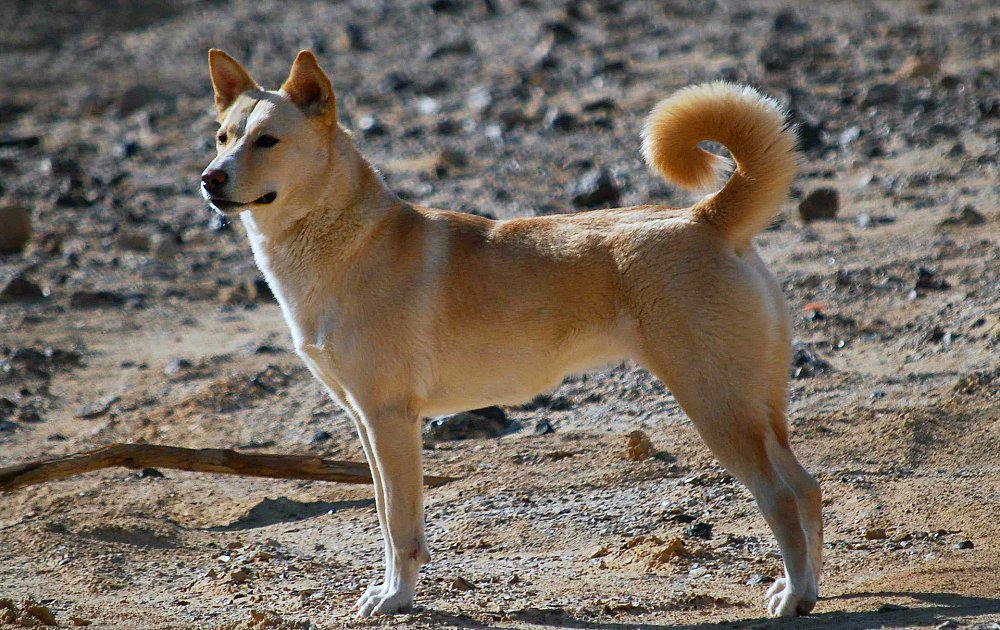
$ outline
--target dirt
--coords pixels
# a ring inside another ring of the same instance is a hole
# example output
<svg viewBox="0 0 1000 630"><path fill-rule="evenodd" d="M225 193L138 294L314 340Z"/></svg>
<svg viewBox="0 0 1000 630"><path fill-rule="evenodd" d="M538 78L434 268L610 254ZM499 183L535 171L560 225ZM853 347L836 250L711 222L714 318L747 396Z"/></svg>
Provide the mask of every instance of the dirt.
<svg viewBox="0 0 1000 630"><path fill-rule="evenodd" d="M240 225L220 231L197 194L198 175L212 155L214 120L205 56L212 45L233 53L268 87L280 84L298 48L313 48L334 80L341 119L399 194L432 206L510 217L575 211L588 204L686 204L692 199L649 174L637 153L642 119L656 101L684 85L719 78L752 83L794 108L805 148L800 175L780 221L756 240L786 291L798 344L790 397L793 447L823 486L827 549L822 598L811 618L785 623L763 619L763 594L781 568L776 544L746 491L718 466L668 392L641 369L625 364L570 378L548 396L505 412L521 429L500 437L428 443L425 470L462 479L426 493L428 536L434 561L423 570L413 615L355 622L350 608L365 586L381 574L382 548L370 487L159 471L106 470L0 495L0 594L6 619L36 619L21 606L49 610L61 626L90 621L93 628L581 627L999 628L1000 624L1000 190L1000 6L988 0L810 4L807 8L763 2L430 1L152 3L18 0L0 6L0 205L29 207L34 230L24 252L0 255L0 376L0 466L123 441L363 458L348 419L328 401L293 355L281 315L255 270ZM838 192L824 197L823 219L803 223L798 202L822 187ZM640 429L650 439L644 457L628 458L628 435Z"/></svg>

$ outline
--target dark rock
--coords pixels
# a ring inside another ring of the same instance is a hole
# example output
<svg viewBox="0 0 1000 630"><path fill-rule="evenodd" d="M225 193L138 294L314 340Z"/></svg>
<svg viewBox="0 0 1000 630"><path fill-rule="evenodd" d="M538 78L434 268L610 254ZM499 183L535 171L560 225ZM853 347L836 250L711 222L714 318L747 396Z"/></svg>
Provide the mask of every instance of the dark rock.
<svg viewBox="0 0 1000 630"><path fill-rule="evenodd" d="M966 205L961 209L957 215L951 216L944 219L940 224L942 226L971 226L980 225L986 223L986 218L971 205Z"/></svg>
<svg viewBox="0 0 1000 630"><path fill-rule="evenodd" d="M981 118L996 118L1000 117L1000 98L990 97L980 101L977 105Z"/></svg>
<svg viewBox="0 0 1000 630"><path fill-rule="evenodd" d="M15 205L0 206L0 254L20 253L29 241L32 233L30 211L27 207Z"/></svg>
<svg viewBox="0 0 1000 630"><path fill-rule="evenodd" d="M756 586L761 585L770 584L774 582L774 578L770 576L763 574L759 573L755 573L747 580L746 584L750 586Z"/></svg>
<svg viewBox="0 0 1000 630"><path fill-rule="evenodd" d="M110 291L76 291L70 297L70 307L80 309L121 307L125 305L128 300L126 297L118 293Z"/></svg>
<svg viewBox="0 0 1000 630"><path fill-rule="evenodd" d="M897 103L899 99L899 90L896 85L889 83L876 83L867 89L860 103L862 107L884 105Z"/></svg>
<svg viewBox="0 0 1000 630"><path fill-rule="evenodd" d="M428 56L428 59L439 59L447 56L458 55L465 55L473 53L475 50L473 43L467 39L461 39L456 41L443 44L434 48Z"/></svg>
<svg viewBox="0 0 1000 630"><path fill-rule="evenodd" d="M810 151L824 147L823 133L825 126L822 120L798 109L794 109L789 112L789 122L793 124L797 133L799 149L803 151Z"/></svg>
<svg viewBox="0 0 1000 630"><path fill-rule="evenodd" d="M9 416L17 409L17 405L11 400L5 397L0 397L0 418L4 418Z"/></svg>
<svg viewBox="0 0 1000 630"><path fill-rule="evenodd" d="M118 116L125 117L135 112L154 104L169 103L173 101L173 96L152 85L144 84L139 84L133 86L128 89L118 98L117 107Z"/></svg>
<svg viewBox="0 0 1000 630"><path fill-rule="evenodd" d="M165 475L156 468L142 468L142 469L135 474L138 479L166 479Z"/></svg>
<svg viewBox="0 0 1000 630"><path fill-rule="evenodd" d="M776 32L785 34L798 33L806 30L809 24L801 18L792 8L784 8L776 14L771 28Z"/></svg>
<svg viewBox="0 0 1000 630"><path fill-rule="evenodd" d="M22 407L21 408L18 413L17 420L23 423L39 423L44 421L44 420L36 404L30 404Z"/></svg>
<svg viewBox="0 0 1000 630"><path fill-rule="evenodd" d="M550 434L555 433L555 429L551 423L547 420L539 420L535 425L533 432L534 435L538 436Z"/></svg>
<svg viewBox="0 0 1000 630"><path fill-rule="evenodd" d="M27 279L21 274L16 274L5 283L0 289L0 303L18 301L26 301L40 299L46 297L46 292L37 284Z"/></svg>
<svg viewBox="0 0 1000 630"><path fill-rule="evenodd" d="M839 208L839 193L836 188L822 187L811 191L799 204L798 209L801 219L806 223L813 221L834 219L837 215Z"/></svg>
<svg viewBox="0 0 1000 630"><path fill-rule="evenodd" d="M311 444L319 444L324 443L330 440L333 436L328 432L324 430L320 430L315 432L308 442Z"/></svg>
<svg viewBox="0 0 1000 630"><path fill-rule="evenodd" d="M82 419L93 419L102 416L108 412L113 404L119 400L119 396L110 396L106 398L86 404L77 411L76 417Z"/></svg>
<svg viewBox="0 0 1000 630"><path fill-rule="evenodd" d="M0 420L0 434L5 433L11 433L15 431L20 428L18 424L7 420Z"/></svg>
<svg viewBox="0 0 1000 630"><path fill-rule="evenodd" d="M365 136L373 137L386 135L387 130L374 115L368 114L360 117L358 121L358 127Z"/></svg>
<svg viewBox="0 0 1000 630"><path fill-rule="evenodd" d="M287 385L291 380L289 375L276 366L272 365L268 365L254 376L251 381L252 384L259 388L269 392L273 392Z"/></svg>
<svg viewBox="0 0 1000 630"><path fill-rule="evenodd" d="M168 375L168 376L177 374L182 371L192 368L193 366L192 362L183 358L175 358L168 363L164 370L164 374Z"/></svg>
<svg viewBox="0 0 1000 630"><path fill-rule="evenodd" d="M961 550L973 549L975 546L974 542L970 540L962 540L954 545L954 548Z"/></svg>
<svg viewBox="0 0 1000 630"><path fill-rule="evenodd" d="M463 5L463 3L452 0L433 0L429 3L429 7L436 13L459 13Z"/></svg>
<svg viewBox="0 0 1000 630"><path fill-rule="evenodd" d="M357 51L365 51L369 49L363 28L359 24L350 23L345 25L344 29L343 40L347 49Z"/></svg>
<svg viewBox="0 0 1000 630"><path fill-rule="evenodd" d="M547 110L543 120L544 128L560 131L570 131L576 128L577 124L577 117L571 114L554 107Z"/></svg>
<svg viewBox="0 0 1000 630"><path fill-rule="evenodd" d="M713 526L711 524L703 522L696 522L683 529L684 535L689 538L695 538L707 540L711 539Z"/></svg>
<svg viewBox="0 0 1000 630"><path fill-rule="evenodd" d="M509 419L502 409L494 406L437 418L428 423L424 432L426 438L432 441L443 441L497 437L517 430L521 427L515 422Z"/></svg>
<svg viewBox="0 0 1000 630"><path fill-rule="evenodd" d="M563 21L552 21L544 24L543 27L544 32L552 36L554 42L558 44L563 44L572 42L576 40L578 36L574 29L567 23Z"/></svg>
<svg viewBox="0 0 1000 630"><path fill-rule="evenodd" d="M609 172L604 168L599 168L588 173L575 184L572 201L575 207L592 208L601 206L605 204L616 204L620 198L620 191Z"/></svg>
<svg viewBox="0 0 1000 630"><path fill-rule="evenodd" d="M801 342L796 342L793 347L792 366L792 377L798 379L802 379L825 373L832 371L832 367L828 362L823 359L810 348Z"/></svg>
<svg viewBox="0 0 1000 630"><path fill-rule="evenodd" d="M950 288L951 285L944 279L939 277L934 271L920 266L917 271L917 279L914 286L915 289L932 290L942 290Z"/></svg>

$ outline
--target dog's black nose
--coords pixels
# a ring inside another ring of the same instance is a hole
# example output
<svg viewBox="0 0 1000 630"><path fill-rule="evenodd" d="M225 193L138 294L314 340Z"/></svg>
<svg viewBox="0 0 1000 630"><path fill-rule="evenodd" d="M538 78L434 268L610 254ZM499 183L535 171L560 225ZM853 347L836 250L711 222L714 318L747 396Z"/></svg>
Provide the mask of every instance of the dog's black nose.
<svg viewBox="0 0 1000 630"><path fill-rule="evenodd" d="M224 171L217 169L211 169L206 171L202 174L201 179L206 190L213 195L219 192L226 183L228 179L227 175Z"/></svg>

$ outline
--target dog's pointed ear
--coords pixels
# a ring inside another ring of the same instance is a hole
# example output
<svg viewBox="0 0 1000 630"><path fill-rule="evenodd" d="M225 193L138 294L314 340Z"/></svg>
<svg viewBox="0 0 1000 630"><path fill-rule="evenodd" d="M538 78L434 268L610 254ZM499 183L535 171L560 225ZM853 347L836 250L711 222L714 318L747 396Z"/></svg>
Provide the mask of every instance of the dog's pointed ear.
<svg viewBox="0 0 1000 630"><path fill-rule="evenodd" d="M216 109L220 115L229 108L239 95L249 90L260 89L257 83L245 69L234 59L220 49L209 49L208 60L211 79L214 90Z"/></svg>
<svg viewBox="0 0 1000 630"><path fill-rule="evenodd" d="M329 124L333 124L336 120L336 110L335 97L330 80L319 66L315 56L310 51L304 50L299 52L293 64L288 77L281 88L290 98L297 105L308 115L320 117Z"/></svg>

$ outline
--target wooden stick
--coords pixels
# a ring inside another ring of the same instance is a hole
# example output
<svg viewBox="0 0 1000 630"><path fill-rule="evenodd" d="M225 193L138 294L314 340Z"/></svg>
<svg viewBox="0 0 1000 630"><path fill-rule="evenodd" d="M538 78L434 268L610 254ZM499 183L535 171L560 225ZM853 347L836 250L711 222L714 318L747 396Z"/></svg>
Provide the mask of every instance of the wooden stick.
<svg viewBox="0 0 1000 630"><path fill-rule="evenodd" d="M118 443L94 450L53 459L32 461L6 468L0 468L0 492L7 492L18 488L68 477L104 468L122 466L134 469L147 467L286 479L302 479L351 483L371 483L372 479L367 464L357 462L328 460L316 456L239 453L230 449L192 449L162 445ZM431 488L456 480L452 477L424 476L424 483Z"/></svg>

